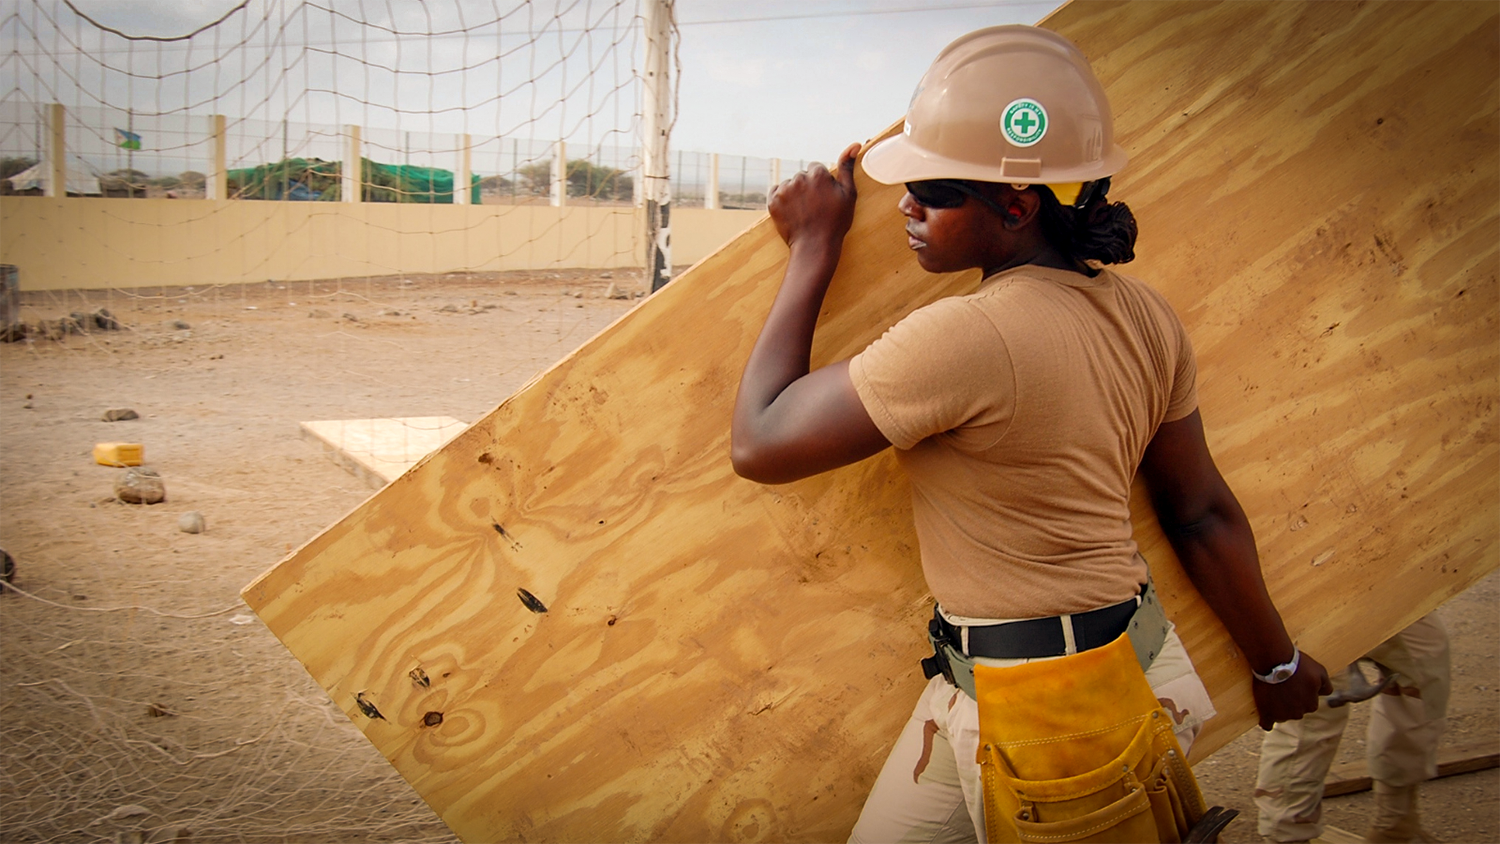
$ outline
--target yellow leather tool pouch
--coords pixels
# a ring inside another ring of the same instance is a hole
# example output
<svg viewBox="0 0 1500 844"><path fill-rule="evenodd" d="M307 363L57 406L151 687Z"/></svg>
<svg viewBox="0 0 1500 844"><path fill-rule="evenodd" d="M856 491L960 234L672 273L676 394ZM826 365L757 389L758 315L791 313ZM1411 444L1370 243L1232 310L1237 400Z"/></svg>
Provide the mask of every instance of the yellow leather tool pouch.
<svg viewBox="0 0 1500 844"><path fill-rule="evenodd" d="M975 676L980 725L979 762L981 766L987 831L990 842L1180 842L1204 813L1203 798L1172 730L1172 719L1164 712L1146 680L1127 635L1108 645L1070 656L1002 668L976 665Z"/></svg>

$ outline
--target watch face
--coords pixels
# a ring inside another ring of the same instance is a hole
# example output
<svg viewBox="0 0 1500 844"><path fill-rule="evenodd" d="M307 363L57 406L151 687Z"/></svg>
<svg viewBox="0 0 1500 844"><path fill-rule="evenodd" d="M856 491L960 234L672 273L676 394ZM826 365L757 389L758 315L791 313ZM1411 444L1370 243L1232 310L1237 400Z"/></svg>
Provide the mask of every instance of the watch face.
<svg viewBox="0 0 1500 844"><path fill-rule="evenodd" d="M1300 660L1300 652L1296 650L1294 645L1294 653L1291 661L1275 666L1265 675L1255 674L1256 678L1270 684L1279 684L1291 678L1297 670Z"/></svg>

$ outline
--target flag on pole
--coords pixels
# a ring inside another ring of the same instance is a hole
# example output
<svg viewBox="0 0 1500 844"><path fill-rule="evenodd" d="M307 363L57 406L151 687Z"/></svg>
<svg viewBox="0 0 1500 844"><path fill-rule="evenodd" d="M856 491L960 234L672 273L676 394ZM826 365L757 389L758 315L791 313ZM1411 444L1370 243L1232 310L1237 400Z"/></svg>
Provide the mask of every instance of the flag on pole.
<svg viewBox="0 0 1500 844"><path fill-rule="evenodd" d="M125 130L114 128L117 145L122 148L133 150L141 150L141 135Z"/></svg>

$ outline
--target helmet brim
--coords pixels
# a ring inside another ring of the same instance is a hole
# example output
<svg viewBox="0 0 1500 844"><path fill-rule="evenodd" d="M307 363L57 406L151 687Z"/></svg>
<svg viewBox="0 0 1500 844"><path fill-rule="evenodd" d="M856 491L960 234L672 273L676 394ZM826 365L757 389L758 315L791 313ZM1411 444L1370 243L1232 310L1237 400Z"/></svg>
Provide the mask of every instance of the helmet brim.
<svg viewBox="0 0 1500 844"><path fill-rule="evenodd" d="M1001 167L939 156L918 146L903 132L879 141L867 151L862 160L863 170L876 181L887 185L933 179L963 179L988 182L1027 184L1086 182L1114 175L1124 167L1129 156L1117 143L1101 158L1086 166L1067 169L1047 168L1044 177L1019 177L1005 172Z"/></svg>

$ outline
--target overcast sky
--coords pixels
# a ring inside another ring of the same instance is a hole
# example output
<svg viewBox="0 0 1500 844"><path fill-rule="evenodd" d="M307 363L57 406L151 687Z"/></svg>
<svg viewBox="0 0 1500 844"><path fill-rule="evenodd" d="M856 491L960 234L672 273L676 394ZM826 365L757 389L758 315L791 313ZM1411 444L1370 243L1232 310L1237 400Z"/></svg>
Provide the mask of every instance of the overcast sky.
<svg viewBox="0 0 1500 844"><path fill-rule="evenodd" d="M226 113L233 119L383 126L409 131L470 132L477 138L535 136L541 143L565 134L588 144L626 142L627 130L609 128L629 121L639 107L631 79L643 51L634 0L435 0L424 5L414 0L253 0L223 23L187 42L127 41L83 23L58 0L0 0L0 103L16 108L54 99L72 107L132 107L137 115ZM999 23L1036 23L1059 4L1050 0L677 0L681 70L674 149L791 160L831 160L845 144L869 138L901 116L919 77L942 47L965 32ZM239 5L239 0L74 0L74 5L102 25L136 36L181 36L212 22ZM546 109L552 90L577 87L586 60L598 78L561 109ZM279 129L268 139L246 156L278 156L282 142ZM438 38L388 34L397 32L458 32ZM568 54L565 63L546 59L547 48ZM137 116L160 137L169 130ZM302 153L338 158L337 149ZM517 86L529 74L543 82ZM267 57L268 43L285 52ZM528 38L541 46L520 51Z"/></svg>
<svg viewBox="0 0 1500 844"><path fill-rule="evenodd" d="M673 139L680 148L793 159L830 160L848 143L868 139L901 117L921 75L945 44L974 29L1005 23L1035 23L1060 4L1051 0L1036 2L980 2L957 0L771 0L677 0L682 62L681 110Z"/></svg>

